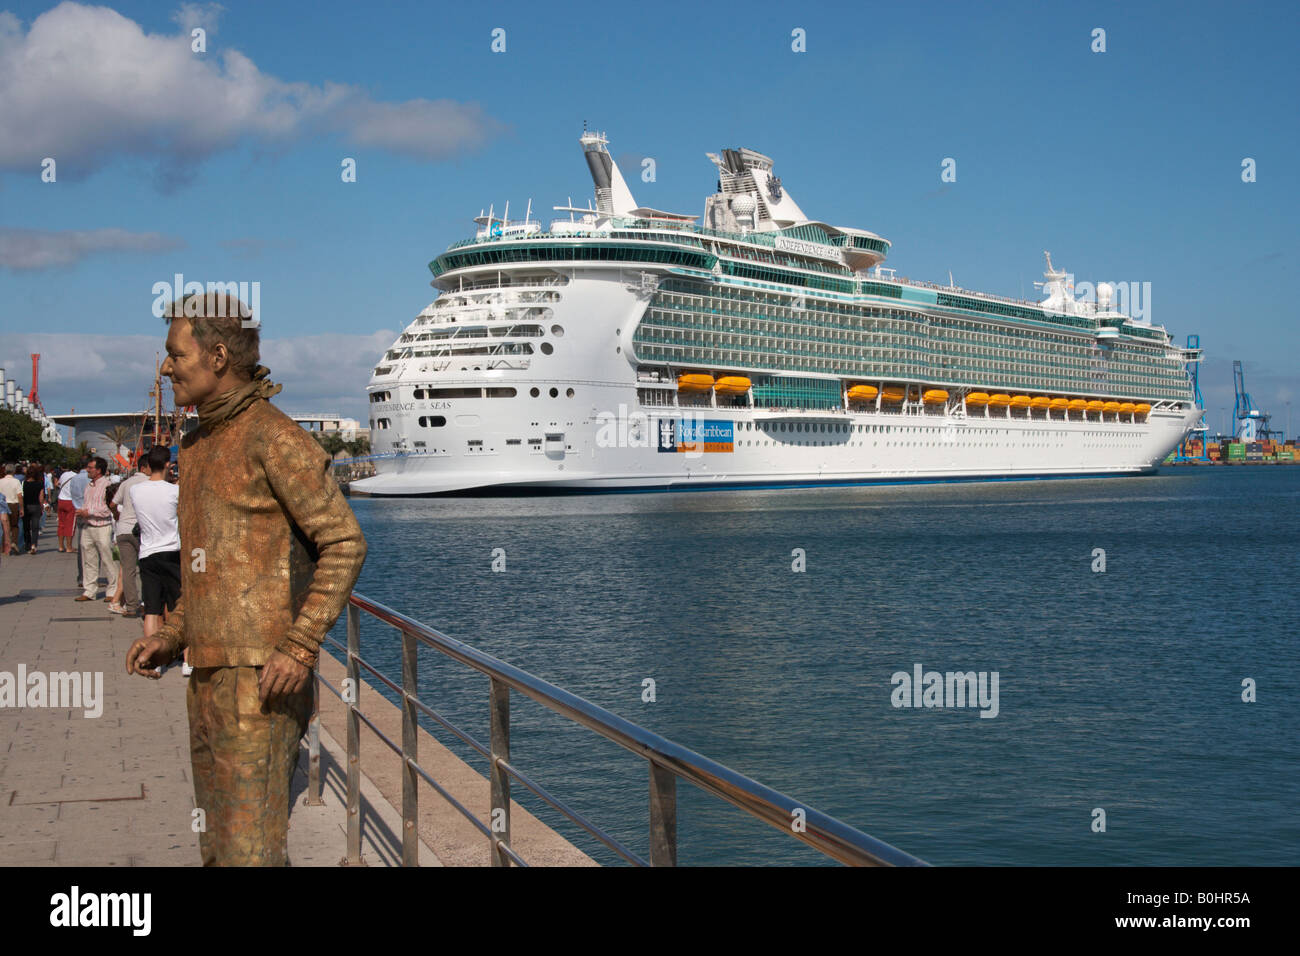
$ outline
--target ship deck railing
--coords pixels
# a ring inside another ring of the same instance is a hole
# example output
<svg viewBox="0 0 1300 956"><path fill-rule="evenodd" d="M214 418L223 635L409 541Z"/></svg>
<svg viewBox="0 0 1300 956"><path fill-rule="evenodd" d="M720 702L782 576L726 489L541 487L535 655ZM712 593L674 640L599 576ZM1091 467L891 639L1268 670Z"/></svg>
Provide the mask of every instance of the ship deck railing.
<svg viewBox="0 0 1300 956"><path fill-rule="evenodd" d="M619 857L637 866L676 866L678 857L677 781L682 780L795 838L835 861L851 865L925 865L923 861L734 770L640 726L531 673L489 655L354 591L348 599L346 647L327 635L325 640L343 655L351 695L322 678L318 665L314 679L346 704L347 818L345 863L360 864L362 823L360 729L362 722L402 760L403 865L418 866L419 839L417 825L421 779L474 825L489 843L493 866L529 865L510 845L511 782L522 786ZM645 760L648 769L649 833L648 860L570 806L511 762L511 693L519 694ZM421 701L418 690L417 649L422 645L488 677L489 741L484 744ZM486 759L489 765L490 812L488 822L478 819L418 762L419 715L432 720ZM388 678L361 655L361 614L395 628L400 638L401 682ZM359 705L362 668L400 698L403 738L399 744L385 735ZM319 710L309 724L309 798L320 794Z"/></svg>

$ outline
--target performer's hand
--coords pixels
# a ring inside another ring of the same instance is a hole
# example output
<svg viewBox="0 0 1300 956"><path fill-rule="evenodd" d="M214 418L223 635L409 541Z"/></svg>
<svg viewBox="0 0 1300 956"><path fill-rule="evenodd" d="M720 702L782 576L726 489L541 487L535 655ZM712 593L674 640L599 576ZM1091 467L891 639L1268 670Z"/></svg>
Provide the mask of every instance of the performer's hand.
<svg viewBox="0 0 1300 956"><path fill-rule="evenodd" d="M126 666L128 674L135 674L153 679L159 679L161 675L158 669L170 663L173 656L162 639L156 637L136 639L131 646L126 657Z"/></svg>
<svg viewBox="0 0 1300 956"><path fill-rule="evenodd" d="M265 704L274 703L281 697L296 694L304 688L313 671L300 662L276 650L262 670L259 687L261 703Z"/></svg>

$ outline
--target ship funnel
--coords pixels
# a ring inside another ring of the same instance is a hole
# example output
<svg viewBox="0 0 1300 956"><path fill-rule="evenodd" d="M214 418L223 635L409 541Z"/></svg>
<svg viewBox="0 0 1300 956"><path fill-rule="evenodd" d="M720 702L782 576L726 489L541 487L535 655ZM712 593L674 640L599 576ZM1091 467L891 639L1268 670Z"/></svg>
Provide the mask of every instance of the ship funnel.
<svg viewBox="0 0 1300 956"><path fill-rule="evenodd" d="M584 132L580 140L595 186L598 213L604 216L619 216L632 217L638 207L618 167L607 149L608 140L602 133Z"/></svg>

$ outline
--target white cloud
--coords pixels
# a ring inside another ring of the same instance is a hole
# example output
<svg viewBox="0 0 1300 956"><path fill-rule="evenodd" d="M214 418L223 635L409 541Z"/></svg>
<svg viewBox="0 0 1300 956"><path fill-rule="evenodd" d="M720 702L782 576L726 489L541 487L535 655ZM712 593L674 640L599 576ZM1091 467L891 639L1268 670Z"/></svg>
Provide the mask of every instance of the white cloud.
<svg viewBox="0 0 1300 956"><path fill-rule="evenodd" d="M186 247L184 240L155 233L135 233L116 228L58 231L0 228L0 268L17 271L45 269L72 265L91 255L118 252L149 253L172 251Z"/></svg>
<svg viewBox="0 0 1300 956"><path fill-rule="evenodd" d="M346 84L289 82L265 73L235 48L209 43L207 54L191 53L190 26L202 24L211 34L219 7L185 4L174 18L181 28L174 34L151 34L112 9L65 2L36 18L26 32L14 15L0 12L0 169L36 170L44 156L57 159L59 176L83 177L121 156L141 156L157 162L162 185L184 182L204 159L248 139L264 145L289 143L313 134L337 132L354 146L383 149L424 160L437 160L480 147L501 128L475 104L420 99L394 103L376 102L362 89Z"/></svg>
<svg viewBox="0 0 1300 956"><path fill-rule="evenodd" d="M0 339L0 366L24 387L30 373L30 353L40 353L40 395L48 414L67 413L73 407L82 412L139 410L148 406L156 359L164 357L165 325L159 320L159 335L118 336L58 333L9 334ZM261 362L269 368L271 380L285 387L273 402L288 413L338 414L364 420L369 416L365 390L373 366L399 334L394 330L382 330L366 335L324 334L261 340Z"/></svg>
<svg viewBox="0 0 1300 956"><path fill-rule="evenodd" d="M208 3L184 2L172 15L171 20L179 25L187 35L195 28L199 27L203 28L209 36L215 34L217 21L224 8L219 3Z"/></svg>

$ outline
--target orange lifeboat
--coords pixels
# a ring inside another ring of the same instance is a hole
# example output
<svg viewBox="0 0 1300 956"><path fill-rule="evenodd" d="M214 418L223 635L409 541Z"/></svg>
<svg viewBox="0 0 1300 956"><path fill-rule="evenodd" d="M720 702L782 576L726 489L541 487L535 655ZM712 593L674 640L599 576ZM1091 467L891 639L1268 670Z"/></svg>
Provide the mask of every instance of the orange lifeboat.
<svg viewBox="0 0 1300 956"><path fill-rule="evenodd" d="M989 405L993 406L1004 407L1009 406L1012 400L1010 395L1003 393L997 393L990 396L989 401Z"/></svg>
<svg viewBox="0 0 1300 956"><path fill-rule="evenodd" d="M885 387L881 393L882 400L887 403L896 404L903 402L905 397L904 389L897 387Z"/></svg>
<svg viewBox="0 0 1300 956"><path fill-rule="evenodd" d="M713 376L708 374L692 373L679 375L677 380L678 390L682 392L703 392L712 389L715 383Z"/></svg>
<svg viewBox="0 0 1300 956"><path fill-rule="evenodd" d="M1086 400L1080 399L1076 399L1068 401L1068 408L1072 411L1083 411L1087 410L1089 404Z"/></svg>
<svg viewBox="0 0 1300 956"><path fill-rule="evenodd" d="M848 393L848 399L852 402L859 402L874 401L879 392L877 387L870 385L854 385L849 388Z"/></svg>
<svg viewBox="0 0 1300 956"><path fill-rule="evenodd" d="M744 395L751 389L751 381L748 377L740 376L724 376L717 379L714 388L717 394L726 395Z"/></svg>
<svg viewBox="0 0 1300 956"><path fill-rule="evenodd" d="M1053 401L1049 398L1044 396L1036 396L1031 399L1031 408L1041 408L1045 409L1051 407Z"/></svg>
<svg viewBox="0 0 1300 956"><path fill-rule="evenodd" d="M1104 410L1105 404L1099 400L1092 400L1088 402L1086 407L1088 412L1100 412Z"/></svg>
<svg viewBox="0 0 1300 956"><path fill-rule="evenodd" d="M1136 410L1136 404L1129 402L1125 402L1120 405L1119 412L1126 414L1133 414Z"/></svg>
<svg viewBox="0 0 1300 956"><path fill-rule="evenodd" d="M1063 398L1050 399L1050 408L1056 410L1065 410L1071 406L1071 402Z"/></svg>
<svg viewBox="0 0 1300 956"><path fill-rule="evenodd" d="M1151 405L1147 403L1138 403L1135 407L1135 413L1141 415L1147 415L1151 410Z"/></svg>
<svg viewBox="0 0 1300 956"><path fill-rule="evenodd" d="M1011 398L1010 403L1011 407L1019 407L1026 408L1031 405L1031 400L1029 396L1021 395L1017 395Z"/></svg>
<svg viewBox="0 0 1300 956"><path fill-rule="evenodd" d="M968 405L986 405L990 402L990 397L986 392L977 392L968 393L965 400Z"/></svg>
<svg viewBox="0 0 1300 956"><path fill-rule="evenodd" d="M946 403L950 394L946 390L938 389L930 389L925 391L922 398L924 403L933 405Z"/></svg>
<svg viewBox="0 0 1300 956"><path fill-rule="evenodd" d="M1121 403L1114 401L1109 401L1104 403L1103 407L1103 411L1107 412L1118 413L1121 409Z"/></svg>

